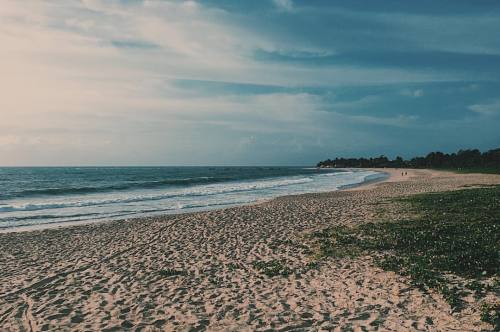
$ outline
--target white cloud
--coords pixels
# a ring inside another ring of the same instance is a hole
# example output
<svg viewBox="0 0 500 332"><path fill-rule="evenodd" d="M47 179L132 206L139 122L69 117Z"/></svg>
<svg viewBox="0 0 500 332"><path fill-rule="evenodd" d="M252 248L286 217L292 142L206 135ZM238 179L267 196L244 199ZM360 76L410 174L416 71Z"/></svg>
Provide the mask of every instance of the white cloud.
<svg viewBox="0 0 500 332"><path fill-rule="evenodd" d="M272 133L317 142L319 134L332 131L331 114L322 111L323 105L319 97L305 93L244 96L218 96L202 97L170 84L172 79L191 79L289 86L308 86L377 83L416 82L436 79L433 74L374 68L369 69L335 66L325 68L301 66L293 63L261 63L252 56L257 49L292 54L323 56L332 53L306 45L294 45L237 25L228 12L208 7L193 1L154 1L132 2L126 5L122 1L90 0L72 2L27 0L23 1L4 1L0 7L0 39L2 43L2 58L0 62L0 164L58 163L64 158L66 163L100 163L114 160L126 162L128 158L147 161L179 162L196 152L207 161L220 159L209 154L226 147L228 152L236 141L247 142L248 147L271 142L258 136ZM276 1L282 11L294 9L292 1ZM292 140L280 136L279 145L292 144Z"/></svg>
<svg viewBox="0 0 500 332"><path fill-rule="evenodd" d="M284 11L293 11L294 7L292 0L273 0L273 2L278 9Z"/></svg>
<svg viewBox="0 0 500 332"><path fill-rule="evenodd" d="M355 115L353 116L346 116L350 119L348 120L358 123L381 125L397 127L408 127L415 124L419 117L412 115L408 116L404 115L400 115L393 117L379 117L363 115Z"/></svg>
<svg viewBox="0 0 500 332"><path fill-rule="evenodd" d="M421 89L403 89L400 93L401 95L415 98L419 98L423 96L424 95L424 91Z"/></svg>
<svg viewBox="0 0 500 332"><path fill-rule="evenodd" d="M479 104L475 104L468 106L468 109L474 112L485 116L489 116L500 115L500 100L496 100L488 103Z"/></svg>

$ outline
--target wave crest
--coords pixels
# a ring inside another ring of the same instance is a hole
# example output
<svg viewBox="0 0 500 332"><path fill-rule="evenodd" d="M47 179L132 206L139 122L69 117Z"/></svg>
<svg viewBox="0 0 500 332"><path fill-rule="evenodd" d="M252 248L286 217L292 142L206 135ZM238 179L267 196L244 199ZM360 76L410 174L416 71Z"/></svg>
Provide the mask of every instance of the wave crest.
<svg viewBox="0 0 500 332"><path fill-rule="evenodd" d="M104 199L63 202L31 203L20 205L4 205L0 206L0 212L31 211L50 209L55 209L77 207L83 207L124 203L132 203L144 201L152 201L178 197L201 196L209 196L213 195L249 191L263 189L269 189L297 184L312 182L314 180L308 176L303 178L247 182L209 185L192 187L160 194L144 195L129 196L110 199Z"/></svg>

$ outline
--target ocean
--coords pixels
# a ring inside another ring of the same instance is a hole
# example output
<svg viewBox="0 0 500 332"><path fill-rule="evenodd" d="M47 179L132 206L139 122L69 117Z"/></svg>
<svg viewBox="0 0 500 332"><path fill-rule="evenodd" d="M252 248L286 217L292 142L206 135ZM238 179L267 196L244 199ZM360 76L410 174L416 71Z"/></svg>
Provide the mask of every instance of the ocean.
<svg viewBox="0 0 500 332"><path fill-rule="evenodd" d="M303 167L2 167L0 171L0 229L69 222L119 219L128 219L134 217L203 210L250 203L286 195L339 190L345 187L353 186L385 176L383 173L363 170L320 169Z"/></svg>

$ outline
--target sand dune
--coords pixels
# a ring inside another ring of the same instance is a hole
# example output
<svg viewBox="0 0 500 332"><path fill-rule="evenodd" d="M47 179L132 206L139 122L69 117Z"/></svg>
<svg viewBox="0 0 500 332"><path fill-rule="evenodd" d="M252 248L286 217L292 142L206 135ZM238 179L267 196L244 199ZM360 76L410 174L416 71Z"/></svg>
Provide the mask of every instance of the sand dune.
<svg viewBox="0 0 500 332"><path fill-rule="evenodd" d="M207 212L84 225L39 231L0 234L0 330L11 331L93 330L112 331L132 330L136 331L209 330L213 331L300 330L381 330L396 331L409 330L440 331L449 330L472 331L490 328L479 320L479 313L473 308L451 314L449 306L436 294L426 294L410 287L406 278L375 268L371 257L324 259L317 265L307 264L312 261L305 234L331 225L364 223L377 218L377 204L388 198L415 193L455 189L466 185L500 183L500 175L461 175L423 170L411 171L403 178L398 170L391 170L392 177L389 181L347 191L284 197L260 204ZM288 276L267 277L258 271L254 263L273 260L279 261L290 270ZM394 205L393 213L399 213Z"/></svg>

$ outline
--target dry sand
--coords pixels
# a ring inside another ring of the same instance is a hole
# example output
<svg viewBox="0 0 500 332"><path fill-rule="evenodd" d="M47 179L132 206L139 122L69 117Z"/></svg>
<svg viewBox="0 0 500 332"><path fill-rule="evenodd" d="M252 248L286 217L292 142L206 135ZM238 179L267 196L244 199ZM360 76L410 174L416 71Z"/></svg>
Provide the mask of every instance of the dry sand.
<svg viewBox="0 0 500 332"><path fill-rule="evenodd" d="M408 175L401 177L401 171L384 169L393 175L388 181L345 191L284 197L260 204L206 212L85 225L40 231L0 234L0 331L51 331L55 330L104 331L239 330L298 330L362 331L366 330L403 331L408 330L443 331L447 330L472 331L492 328L480 321L477 308L471 307L459 313L450 313L450 307L436 294L426 294L410 287L406 278L375 268L371 257L351 258L329 258L321 261L318 270L305 267L312 259L304 243L304 234L333 225L351 225L376 220L380 204L390 198L416 193L457 189L467 185L500 184L500 175L461 175L423 170L408 171ZM288 276L265 277L254 268L253 261L283 260L294 272ZM158 272L163 269L183 271L183 275L165 277ZM384 205L397 216L397 206Z"/></svg>

